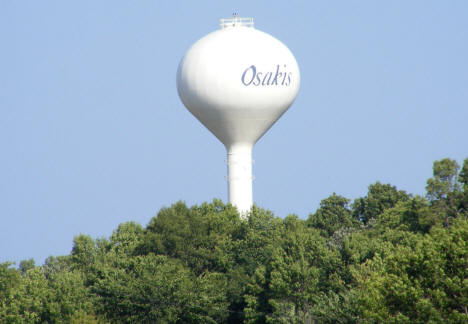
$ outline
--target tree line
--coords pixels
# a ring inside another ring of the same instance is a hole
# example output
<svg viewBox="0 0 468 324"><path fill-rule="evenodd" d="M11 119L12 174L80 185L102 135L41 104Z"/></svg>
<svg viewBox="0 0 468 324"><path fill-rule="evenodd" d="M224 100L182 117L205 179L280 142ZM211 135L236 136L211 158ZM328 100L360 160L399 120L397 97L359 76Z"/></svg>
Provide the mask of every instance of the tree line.
<svg viewBox="0 0 468 324"><path fill-rule="evenodd" d="M121 223L109 238L94 239L86 235L79 235L74 238L72 251L69 255L47 258L42 266L37 266L32 259L23 261L16 267L9 262L0 264L0 323L468 323L468 158L461 167L456 161L447 158L433 163L433 176L427 182L425 197L409 194L391 185L378 182L370 185L366 196L351 201L335 193L321 201L319 208L305 220L291 214L282 219L259 207L253 207L249 219L241 220L235 208L218 200L191 207L181 201L163 209L144 227L133 222Z"/></svg>

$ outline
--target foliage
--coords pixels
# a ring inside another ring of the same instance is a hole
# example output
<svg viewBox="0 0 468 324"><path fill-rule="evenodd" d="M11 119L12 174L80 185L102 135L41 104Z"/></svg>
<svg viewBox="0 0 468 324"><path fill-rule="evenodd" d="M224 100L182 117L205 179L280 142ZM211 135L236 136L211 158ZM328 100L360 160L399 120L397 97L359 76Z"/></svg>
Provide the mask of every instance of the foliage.
<svg viewBox="0 0 468 324"><path fill-rule="evenodd" d="M190 208L182 201L163 209L144 227L133 222L121 223L110 237L97 239L81 234L74 238L70 255L46 258L44 265L37 266L33 259L21 261L17 269L10 263L0 264L0 323L468 323L468 158L460 168L455 160L444 159L433 163L433 176L426 182L427 197L412 196L394 186L377 182L369 186L366 196L351 201L335 193L321 201L319 208L305 220L291 214L282 219L254 205L247 220L242 220L234 207L217 200Z"/></svg>
<svg viewBox="0 0 468 324"><path fill-rule="evenodd" d="M397 190L397 188L389 184L382 184L378 182L369 186L368 192L367 196L355 200L352 205L353 210L352 213L355 218L366 224L372 219L376 219L385 210L393 207L400 201L405 201L409 199L409 195L404 191Z"/></svg>
<svg viewBox="0 0 468 324"><path fill-rule="evenodd" d="M443 219L444 226L449 226L451 220L457 217L460 211L459 209L462 202L463 193L461 191L461 185L460 180L463 181L466 176L464 172L466 167L463 168L463 172L458 175L458 173L460 166L456 161L446 158L439 161L435 161L433 165L433 178L428 179L426 188L427 192L427 196L434 210L440 219Z"/></svg>
<svg viewBox="0 0 468 324"><path fill-rule="evenodd" d="M349 200L333 193L333 195L321 201L319 209L313 214L309 215L308 222L309 226L319 229L325 237L329 237L339 229L344 228L356 227L359 222L351 217L351 211L348 206Z"/></svg>
<svg viewBox="0 0 468 324"><path fill-rule="evenodd" d="M361 305L364 317L374 322L397 323L466 323L468 319L467 307L468 299L468 220L459 218L448 230L438 227L433 228L429 234L419 238L411 244L403 244L396 246L386 258L377 257L361 265L362 270L358 275L358 279L364 288L361 294Z"/></svg>
<svg viewBox="0 0 468 324"><path fill-rule="evenodd" d="M119 267L101 267L102 278L93 287L93 291L99 298L102 307L102 311L112 323L153 323L158 321L168 323L183 322L187 323L200 322L208 322L215 323L224 319L225 315L225 298L222 293L225 285L224 278L214 273L208 273L197 278L177 260L172 260L167 257L151 254L143 256L138 256L122 263Z"/></svg>

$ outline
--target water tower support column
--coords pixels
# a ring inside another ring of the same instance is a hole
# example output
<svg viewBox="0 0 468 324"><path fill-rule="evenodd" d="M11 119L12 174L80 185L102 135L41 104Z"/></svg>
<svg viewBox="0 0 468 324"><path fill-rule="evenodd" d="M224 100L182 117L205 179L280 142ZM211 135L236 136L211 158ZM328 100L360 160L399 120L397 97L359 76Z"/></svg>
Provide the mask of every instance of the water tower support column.
<svg viewBox="0 0 468 324"><path fill-rule="evenodd" d="M229 201L232 205L236 206L242 218L246 218L251 209L253 203L252 186L252 150L253 146L249 144L238 144L227 147L228 177L228 183Z"/></svg>

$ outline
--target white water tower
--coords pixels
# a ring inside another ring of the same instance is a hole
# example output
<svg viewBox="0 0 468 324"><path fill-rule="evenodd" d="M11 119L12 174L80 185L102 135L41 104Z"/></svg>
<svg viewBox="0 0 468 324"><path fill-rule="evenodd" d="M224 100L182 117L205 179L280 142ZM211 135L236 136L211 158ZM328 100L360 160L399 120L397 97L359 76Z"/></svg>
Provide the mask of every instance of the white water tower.
<svg viewBox="0 0 468 324"><path fill-rule="evenodd" d="M229 200L239 211L243 217L247 216L252 206L252 147L260 138L292 104L299 90L300 80L299 68L293 54L285 45L275 38L254 28L253 19L235 17L221 20L221 29L213 32L198 40L187 52L179 64L177 75L177 87L180 98L189 111L225 145L227 151Z"/></svg>

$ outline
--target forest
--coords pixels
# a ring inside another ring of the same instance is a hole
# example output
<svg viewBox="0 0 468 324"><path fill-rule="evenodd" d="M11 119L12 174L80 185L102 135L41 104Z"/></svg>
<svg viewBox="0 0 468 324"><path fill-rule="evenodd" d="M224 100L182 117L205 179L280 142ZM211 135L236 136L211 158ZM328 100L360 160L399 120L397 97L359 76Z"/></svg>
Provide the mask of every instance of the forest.
<svg viewBox="0 0 468 324"><path fill-rule="evenodd" d="M48 257L41 266L32 259L15 264L8 262L0 264L0 323L468 323L468 158L460 165L454 160L446 158L433 163L433 176L426 182L426 196L412 195L391 185L378 182L369 185L367 194L352 201L335 193L321 201L317 210L304 219L292 214L281 218L255 205L248 219L242 220L235 208L218 200L190 207L181 201L160 210L145 227L133 222L121 223L110 237L94 239L86 235L77 235L73 240L73 247L69 255Z"/></svg>

